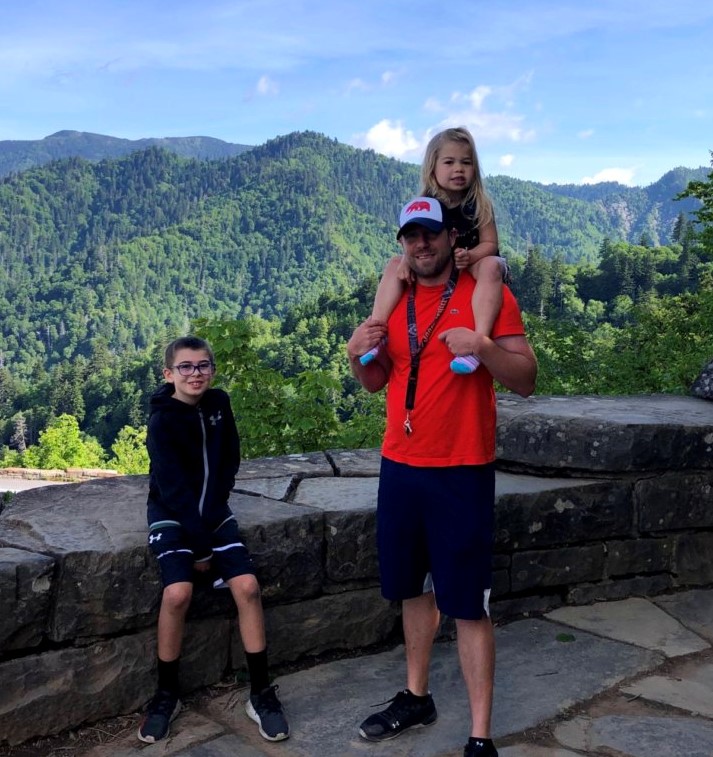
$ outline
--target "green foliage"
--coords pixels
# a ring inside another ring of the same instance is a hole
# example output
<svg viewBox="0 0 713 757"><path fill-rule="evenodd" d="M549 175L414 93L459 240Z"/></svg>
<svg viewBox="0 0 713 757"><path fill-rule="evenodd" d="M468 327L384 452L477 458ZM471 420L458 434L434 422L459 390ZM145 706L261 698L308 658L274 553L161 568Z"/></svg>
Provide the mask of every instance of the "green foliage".
<svg viewBox="0 0 713 757"><path fill-rule="evenodd" d="M713 260L713 171L708 176L707 181L690 181L685 190L678 195L676 199L695 198L700 201L701 206L692 213L700 225L700 229L695 233L707 254L707 260Z"/></svg>
<svg viewBox="0 0 713 757"><path fill-rule="evenodd" d="M252 334L249 323L238 321L202 321L196 322L196 332L208 340L213 348L219 371L215 383L224 386L229 393L240 432L243 457L270 456L325 449L336 439L339 426L336 410L340 392L340 383L324 371L304 371L291 378L284 378L280 373L264 365L255 349L251 346Z"/></svg>
<svg viewBox="0 0 713 757"><path fill-rule="evenodd" d="M699 292L663 298L651 298L632 308L629 322L619 328L605 322L591 330L570 322L549 322L530 317L526 319L528 334L539 361L537 392L541 394L586 394L619 395L649 393L685 393L713 354L713 334L709 326L713 321L713 286L706 281Z"/></svg>
<svg viewBox="0 0 713 757"><path fill-rule="evenodd" d="M114 456L109 462L109 467L114 469L123 474L144 474L149 472L149 458L146 446L147 427L143 426L137 429L130 426L125 426L119 432L115 441L111 447Z"/></svg>
<svg viewBox="0 0 713 757"><path fill-rule="evenodd" d="M45 430L40 433L38 445L31 446L19 457L23 467L50 469L65 469L70 467L99 468L104 467L105 455L97 440L81 433L77 419L71 415L63 414L51 421Z"/></svg>

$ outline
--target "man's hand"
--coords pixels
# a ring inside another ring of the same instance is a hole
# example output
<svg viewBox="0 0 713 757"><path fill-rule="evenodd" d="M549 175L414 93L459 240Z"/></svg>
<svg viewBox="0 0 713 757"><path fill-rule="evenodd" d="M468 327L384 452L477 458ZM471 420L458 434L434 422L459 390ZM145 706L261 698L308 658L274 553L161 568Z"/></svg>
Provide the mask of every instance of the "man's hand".
<svg viewBox="0 0 713 757"><path fill-rule="evenodd" d="M374 319L370 317L356 328L347 344L347 351L350 361L353 361L377 345L387 334L387 327L385 323Z"/></svg>
<svg viewBox="0 0 713 757"><path fill-rule="evenodd" d="M198 572L208 572L210 569L210 560L205 560L207 561L194 562L194 569Z"/></svg>
<svg viewBox="0 0 713 757"><path fill-rule="evenodd" d="M448 348L454 355L459 356L474 354L479 354L476 350L479 341L478 336L474 331L464 327L456 327L444 331L439 334L438 338L445 343Z"/></svg>

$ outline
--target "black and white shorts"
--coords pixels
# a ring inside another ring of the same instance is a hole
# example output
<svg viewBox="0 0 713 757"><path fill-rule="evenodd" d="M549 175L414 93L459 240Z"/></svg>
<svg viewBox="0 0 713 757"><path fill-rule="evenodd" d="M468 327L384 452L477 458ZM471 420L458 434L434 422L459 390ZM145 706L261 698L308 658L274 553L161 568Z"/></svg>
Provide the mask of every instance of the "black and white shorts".
<svg viewBox="0 0 713 757"><path fill-rule="evenodd" d="M150 524L149 529L148 542L151 550L158 560L164 587L177 582L194 582L196 575L194 567L195 559L189 540L179 522L172 520L162 520ZM236 576L255 573L254 566L248 550L243 542L236 519L232 514L224 520L213 532L211 542L213 553L210 559L211 576L216 586Z"/></svg>

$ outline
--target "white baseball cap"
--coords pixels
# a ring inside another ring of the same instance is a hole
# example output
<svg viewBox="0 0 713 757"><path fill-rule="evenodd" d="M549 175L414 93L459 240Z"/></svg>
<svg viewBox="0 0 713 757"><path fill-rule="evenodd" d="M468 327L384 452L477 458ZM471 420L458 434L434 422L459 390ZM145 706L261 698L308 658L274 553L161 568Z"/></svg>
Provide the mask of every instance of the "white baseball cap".
<svg viewBox="0 0 713 757"><path fill-rule="evenodd" d="M431 197L419 196L409 201L402 209L399 218L399 230L397 234L397 239L399 239L407 226L414 225L421 225L436 233L442 231L445 227L443 208L439 200Z"/></svg>

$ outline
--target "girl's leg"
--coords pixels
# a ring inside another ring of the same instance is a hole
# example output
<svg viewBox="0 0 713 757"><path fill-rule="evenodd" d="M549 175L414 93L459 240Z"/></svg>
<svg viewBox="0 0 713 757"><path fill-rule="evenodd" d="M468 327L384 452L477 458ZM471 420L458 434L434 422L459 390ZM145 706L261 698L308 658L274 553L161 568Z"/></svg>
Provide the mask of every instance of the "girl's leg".
<svg viewBox="0 0 713 757"><path fill-rule="evenodd" d="M500 260L495 256L489 256L482 259L468 269L470 274L477 280L477 285L473 293L472 305L475 321L475 331L489 336L502 305L502 278L503 274ZM474 372L478 367L480 362L476 355L455 356L451 363L451 367L454 372L462 374L468 374Z"/></svg>
<svg viewBox="0 0 713 757"><path fill-rule="evenodd" d="M402 266L402 257L395 257L390 260L385 269L376 292L371 318L378 321L385 323L400 300L403 291ZM376 357L383 342L383 340L359 358L361 365L367 365Z"/></svg>

